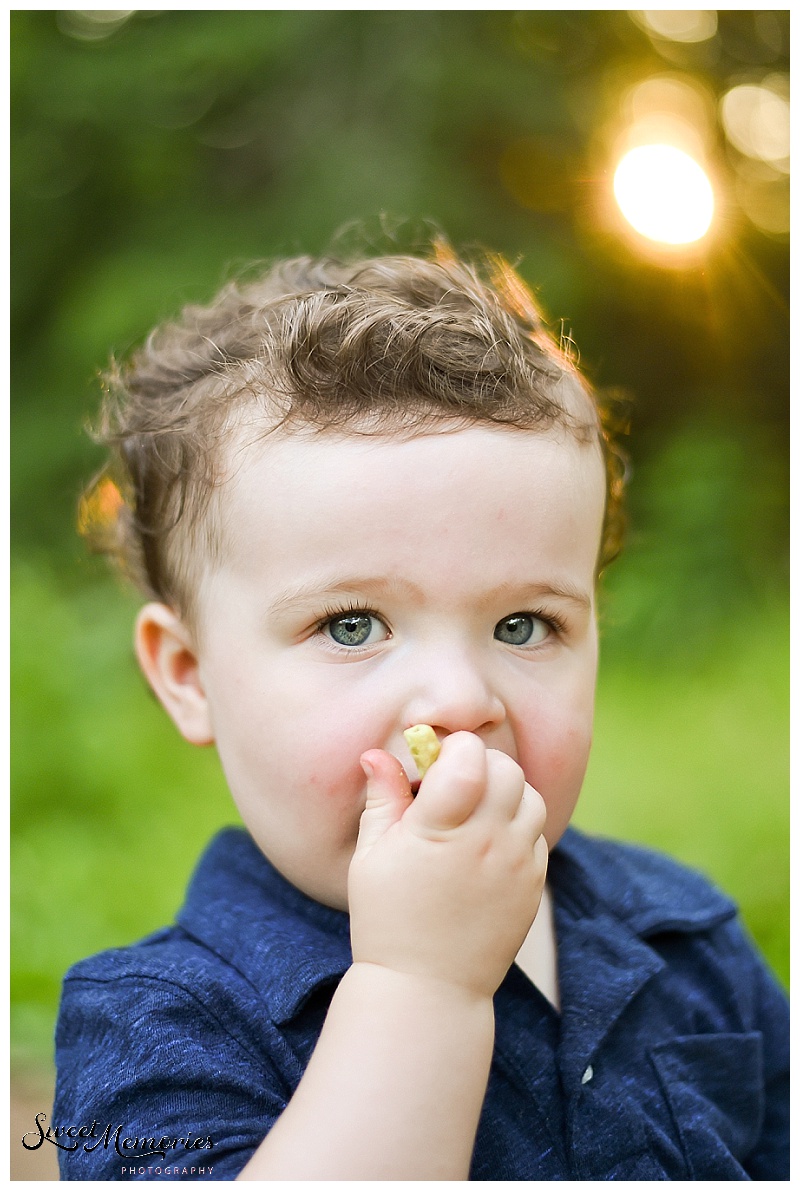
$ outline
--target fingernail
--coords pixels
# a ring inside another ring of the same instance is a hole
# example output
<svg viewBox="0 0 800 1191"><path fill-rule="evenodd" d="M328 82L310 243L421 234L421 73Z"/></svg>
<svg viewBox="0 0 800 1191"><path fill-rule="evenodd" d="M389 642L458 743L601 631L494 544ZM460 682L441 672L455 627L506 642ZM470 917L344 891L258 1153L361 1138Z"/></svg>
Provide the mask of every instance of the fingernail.
<svg viewBox="0 0 800 1191"><path fill-rule="evenodd" d="M374 776L374 769L371 763L363 758L361 758L360 761L361 766L368 780L371 780Z"/></svg>

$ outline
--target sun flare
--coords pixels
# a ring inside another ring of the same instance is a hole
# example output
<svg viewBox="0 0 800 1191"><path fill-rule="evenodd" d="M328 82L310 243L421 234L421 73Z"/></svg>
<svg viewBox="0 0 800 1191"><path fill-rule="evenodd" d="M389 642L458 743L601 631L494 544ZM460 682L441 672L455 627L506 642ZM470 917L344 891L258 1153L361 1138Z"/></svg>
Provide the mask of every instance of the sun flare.
<svg viewBox="0 0 800 1191"><path fill-rule="evenodd" d="M701 166L683 150L667 144L649 144L632 149L620 161L614 176L614 194L623 215L635 230L648 239L669 245L689 244L701 239L710 227L714 211L714 194L710 181Z"/></svg>

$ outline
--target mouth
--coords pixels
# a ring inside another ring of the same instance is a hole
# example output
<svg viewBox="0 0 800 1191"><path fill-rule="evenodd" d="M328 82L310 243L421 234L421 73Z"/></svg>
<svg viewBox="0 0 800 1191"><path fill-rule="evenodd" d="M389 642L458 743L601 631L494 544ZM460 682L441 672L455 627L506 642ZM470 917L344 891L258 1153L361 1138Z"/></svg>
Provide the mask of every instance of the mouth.
<svg viewBox="0 0 800 1191"><path fill-rule="evenodd" d="M412 797L416 797L421 784L421 782L418 778L414 780L410 781L410 785Z"/></svg>

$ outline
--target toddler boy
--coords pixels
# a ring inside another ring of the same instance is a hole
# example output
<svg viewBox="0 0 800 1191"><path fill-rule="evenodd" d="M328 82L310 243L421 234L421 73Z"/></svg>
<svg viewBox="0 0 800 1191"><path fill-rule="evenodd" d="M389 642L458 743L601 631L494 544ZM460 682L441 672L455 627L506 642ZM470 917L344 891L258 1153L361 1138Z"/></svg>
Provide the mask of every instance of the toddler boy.
<svg viewBox="0 0 800 1191"><path fill-rule="evenodd" d="M60 1152L62 1178L649 1180L788 1178L787 1000L742 932L731 903L697 875L642 849L587 838L569 826L590 752L597 651L595 577L619 548L621 472L598 402L548 337L521 280L498 259L480 273L439 245L428 258L390 256L352 262L289 260L155 333L126 369L110 378L102 431L117 463L94 507L116 512L97 528L149 597L136 623L136 655L152 687L187 741L215 746L246 829L223 830L202 857L175 925L137 944L79 963L66 977L58 1029L57 1127L112 1121L130 1145L84 1144ZM443 748L421 783L402 733L412 724L430 724Z"/></svg>

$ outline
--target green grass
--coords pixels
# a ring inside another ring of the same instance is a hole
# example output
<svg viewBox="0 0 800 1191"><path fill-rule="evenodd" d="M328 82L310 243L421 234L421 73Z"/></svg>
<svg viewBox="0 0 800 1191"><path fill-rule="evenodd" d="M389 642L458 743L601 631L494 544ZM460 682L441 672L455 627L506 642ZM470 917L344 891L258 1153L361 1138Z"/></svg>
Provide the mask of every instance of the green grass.
<svg viewBox="0 0 800 1191"><path fill-rule="evenodd" d="M785 616L774 614L751 627L737 617L720 636L712 655L695 667L613 665L601 670L593 752L575 823L589 831L654 846L702 871L738 901L746 924L782 981L789 985L789 946L788 647Z"/></svg>
<svg viewBox="0 0 800 1191"><path fill-rule="evenodd" d="M29 563L13 571L13 636L12 1025L14 1050L20 1061L44 1060L50 1053L61 978L69 964L97 950L128 943L170 921L181 902L187 878L206 840L221 824L238 821L213 752L186 746L150 695L133 662L130 635L135 603L107 582L66 593L46 569ZM747 625L733 619L708 656L679 666L652 659L646 663L624 654L611 634L599 689L595 749L575 823L594 832L656 846L705 871L740 902L747 924L781 978L788 982L788 749L785 614L781 611Z"/></svg>
<svg viewBox="0 0 800 1191"><path fill-rule="evenodd" d="M135 604L108 584L66 596L59 593L51 577L26 567L14 575L12 653L14 694L12 788L12 1032L16 1049L37 1058L49 1053L61 979L68 965L98 949L127 943L169 922L180 904L190 871L206 840L222 823L239 821L212 750L194 750L180 738L138 675L131 647L131 627Z"/></svg>

